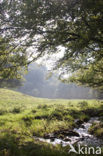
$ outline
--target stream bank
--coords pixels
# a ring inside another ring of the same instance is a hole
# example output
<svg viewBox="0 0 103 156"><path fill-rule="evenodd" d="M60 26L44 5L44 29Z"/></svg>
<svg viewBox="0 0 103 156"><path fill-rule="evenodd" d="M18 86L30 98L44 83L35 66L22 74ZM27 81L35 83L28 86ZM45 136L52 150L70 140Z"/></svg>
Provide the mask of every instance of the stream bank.
<svg viewBox="0 0 103 156"><path fill-rule="evenodd" d="M92 125L94 123L99 123L100 121L98 117L93 117L87 122L85 122L81 124L78 128L74 128L73 130L64 130L53 133L48 134L43 137L45 138L42 138L34 136L35 139L40 141L49 143L54 145L59 144L63 145L61 146L66 146L70 144L73 144L71 145L78 143L82 145L86 145L91 146L89 145L96 146L102 146L103 144L103 140L101 139L96 138L96 137L89 133L89 129ZM75 122L77 122L76 120Z"/></svg>

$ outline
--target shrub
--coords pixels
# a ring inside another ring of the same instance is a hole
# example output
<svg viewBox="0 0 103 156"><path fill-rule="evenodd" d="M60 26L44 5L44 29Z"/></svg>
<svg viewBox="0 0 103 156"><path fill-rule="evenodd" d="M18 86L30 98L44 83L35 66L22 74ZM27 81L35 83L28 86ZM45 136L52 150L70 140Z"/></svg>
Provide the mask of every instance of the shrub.
<svg viewBox="0 0 103 156"><path fill-rule="evenodd" d="M37 112L34 108L32 111L32 113L36 113Z"/></svg>
<svg viewBox="0 0 103 156"><path fill-rule="evenodd" d="M84 101L78 103L80 107L84 109L84 108L88 106L88 102Z"/></svg>
<svg viewBox="0 0 103 156"><path fill-rule="evenodd" d="M12 113L20 113L21 112L21 108L14 108L12 111Z"/></svg>
<svg viewBox="0 0 103 156"><path fill-rule="evenodd" d="M38 105L37 108L38 109L47 109L48 106L45 104L40 104L42 105Z"/></svg>
<svg viewBox="0 0 103 156"><path fill-rule="evenodd" d="M7 113L7 110L1 109L0 110L0 115L5 115L3 114Z"/></svg>

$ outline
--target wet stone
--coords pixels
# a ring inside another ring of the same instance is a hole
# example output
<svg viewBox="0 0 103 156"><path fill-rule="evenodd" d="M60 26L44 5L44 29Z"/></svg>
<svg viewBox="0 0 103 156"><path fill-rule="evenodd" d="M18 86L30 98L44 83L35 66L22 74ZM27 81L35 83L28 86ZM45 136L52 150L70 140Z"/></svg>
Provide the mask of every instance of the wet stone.
<svg viewBox="0 0 103 156"><path fill-rule="evenodd" d="M55 139L55 138L54 134L50 133L51 134L45 134L44 137L46 139Z"/></svg>
<svg viewBox="0 0 103 156"><path fill-rule="evenodd" d="M63 141L68 142L68 141L71 142L71 139L68 137L67 137L63 139Z"/></svg>
<svg viewBox="0 0 103 156"><path fill-rule="evenodd" d="M76 119L75 122L76 125L79 126L84 122L78 119Z"/></svg>
<svg viewBox="0 0 103 156"><path fill-rule="evenodd" d="M85 127L82 123L81 128L85 129Z"/></svg>

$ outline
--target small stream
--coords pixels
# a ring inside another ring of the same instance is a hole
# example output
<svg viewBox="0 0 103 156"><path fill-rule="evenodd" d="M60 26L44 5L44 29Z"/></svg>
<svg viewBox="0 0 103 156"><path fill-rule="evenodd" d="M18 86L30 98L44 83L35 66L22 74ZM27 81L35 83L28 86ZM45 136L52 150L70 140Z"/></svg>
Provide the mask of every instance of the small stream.
<svg viewBox="0 0 103 156"><path fill-rule="evenodd" d="M103 145L103 140L97 138L90 134L89 133L88 131L91 125L95 122L100 122L98 117L94 117L92 118L87 122L83 122L85 123L81 124L79 128L74 128L73 132L77 133L79 135L74 136L76 135L71 136L73 135L68 136L70 135L65 136L65 140L64 138L62 139L56 137L54 133L54 136L52 138L48 138L48 139L36 137L34 138L40 141L50 143L54 145L59 144L61 144L63 146L67 146L67 145L79 143L79 144L84 145L100 146Z"/></svg>

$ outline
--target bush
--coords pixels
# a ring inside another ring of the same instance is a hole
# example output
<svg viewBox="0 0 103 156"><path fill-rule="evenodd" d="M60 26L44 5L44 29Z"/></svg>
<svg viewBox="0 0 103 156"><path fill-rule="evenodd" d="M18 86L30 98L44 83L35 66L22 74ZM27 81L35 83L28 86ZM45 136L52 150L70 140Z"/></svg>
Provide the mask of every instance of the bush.
<svg viewBox="0 0 103 156"><path fill-rule="evenodd" d="M88 102L84 101L78 103L81 108L84 108L88 106Z"/></svg>
<svg viewBox="0 0 103 156"><path fill-rule="evenodd" d="M37 109L47 109L48 106L45 104L41 104L43 105L38 105Z"/></svg>
<svg viewBox="0 0 103 156"><path fill-rule="evenodd" d="M21 108L14 108L12 111L12 113L20 113L21 112Z"/></svg>
<svg viewBox="0 0 103 156"><path fill-rule="evenodd" d="M32 111L32 113L36 113L37 112L34 108Z"/></svg>
<svg viewBox="0 0 103 156"><path fill-rule="evenodd" d="M0 110L0 115L5 115L3 114L7 113L7 110L1 109Z"/></svg>

